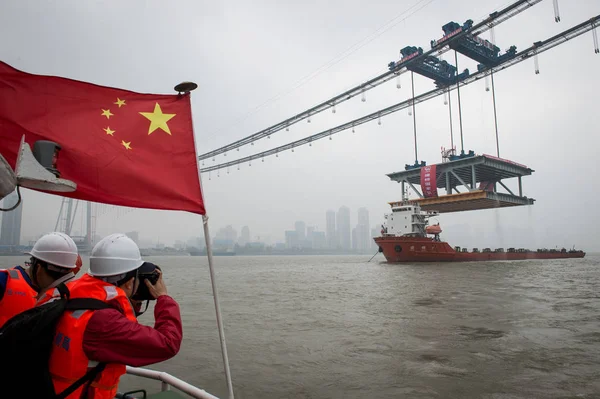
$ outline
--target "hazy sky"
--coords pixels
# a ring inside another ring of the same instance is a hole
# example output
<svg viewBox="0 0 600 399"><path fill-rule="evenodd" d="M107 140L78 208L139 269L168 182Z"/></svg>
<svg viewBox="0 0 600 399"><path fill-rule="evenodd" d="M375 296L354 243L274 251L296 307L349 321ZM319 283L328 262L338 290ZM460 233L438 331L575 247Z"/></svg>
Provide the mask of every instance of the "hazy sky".
<svg viewBox="0 0 600 399"><path fill-rule="evenodd" d="M399 49L410 44L430 49L429 41L443 36L441 26L452 20L462 23L469 18L477 22L491 12L511 3L503 0L318 1L75 1L3 0L0 9L0 59L26 72L62 76L141 92L172 93L172 86L186 79L200 84L192 98L198 153L206 152L269 126L387 70L387 63L398 58ZM453 245L478 246L576 246L599 251L596 226L600 223L597 149L600 120L598 103L600 55L594 55L591 32L540 56L540 75L535 75L532 59L496 75L501 156L530 166L536 173L524 179L524 193L538 201L531 207L481 211L439 216L445 238ZM296 219L325 230L325 211L345 205L351 209L351 226L357 224L356 210L363 205L369 209L371 226L381 222L388 202L401 198L400 186L385 176L414 161L412 119L405 110L384 118L380 127L375 122L315 144L227 172L202 176L212 233L230 223L239 232L244 224L250 226L252 236L282 241L284 229L292 229ZM600 13L598 0L560 1L561 23L554 23L552 1L546 0L496 28L497 45L503 50L514 44L520 50ZM309 135L410 97L409 74L402 75L402 89L396 90L395 80L368 93L366 104L356 98L337 107L337 113L323 113L270 138L216 161L229 160ZM97 233L103 235L116 231L140 230L143 238L173 240L201 234L201 217L178 212L138 210L119 217L104 215L97 219ZM461 89L465 150L495 154L495 142L491 92L486 92L482 81ZM441 162L440 146L450 146L448 111L441 97L417 106L419 158L430 163ZM23 237L54 229L61 198L25 190ZM291 92L301 79L328 63L354 44L357 50ZM417 75L414 87L419 94L434 87L431 81ZM459 69L476 70L476 63L459 55ZM257 106L277 96L278 100L256 110ZM379 35L372 34L384 26L392 27ZM404 20L405 15L424 7ZM455 113L455 134L459 131Z"/></svg>

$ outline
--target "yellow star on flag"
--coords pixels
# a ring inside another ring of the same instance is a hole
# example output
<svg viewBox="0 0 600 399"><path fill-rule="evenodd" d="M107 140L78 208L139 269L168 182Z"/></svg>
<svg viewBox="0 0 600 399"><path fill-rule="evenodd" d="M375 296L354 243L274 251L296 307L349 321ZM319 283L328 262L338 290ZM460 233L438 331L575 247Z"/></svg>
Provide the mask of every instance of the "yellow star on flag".
<svg viewBox="0 0 600 399"><path fill-rule="evenodd" d="M149 135L157 129L161 129L167 133L167 134L171 135L170 129L167 124L168 121L173 118L177 114L164 114L161 109L159 104L156 102L155 107L153 112L141 112L139 113L151 121L149 129L148 134Z"/></svg>
<svg viewBox="0 0 600 399"><path fill-rule="evenodd" d="M131 150L132 149L130 145L132 143L130 142L125 142L123 139L121 144L128 150Z"/></svg>
<svg viewBox="0 0 600 399"><path fill-rule="evenodd" d="M118 105L119 109L122 105L128 105L125 102L125 100L120 100L122 99L117 98L117 100L114 104Z"/></svg>
<svg viewBox="0 0 600 399"><path fill-rule="evenodd" d="M102 129L107 133L105 134L113 136L113 134L115 131L110 129L110 127L106 127L108 128Z"/></svg>
<svg viewBox="0 0 600 399"><path fill-rule="evenodd" d="M107 110L102 109L102 111L103 111L101 115L106 116L108 120L111 117L109 116L113 116L113 115L108 108Z"/></svg>

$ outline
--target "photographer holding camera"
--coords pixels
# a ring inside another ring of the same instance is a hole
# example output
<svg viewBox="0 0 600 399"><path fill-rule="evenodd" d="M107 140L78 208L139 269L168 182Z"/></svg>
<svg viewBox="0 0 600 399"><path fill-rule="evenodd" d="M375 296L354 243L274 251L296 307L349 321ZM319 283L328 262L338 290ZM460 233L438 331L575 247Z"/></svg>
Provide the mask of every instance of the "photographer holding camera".
<svg viewBox="0 0 600 399"><path fill-rule="evenodd" d="M139 249L133 241L123 234L111 234L96 244L91 253L89 272L78 280L67 284L71 298L91 298L102 301L111 307L97 310L68 310L60 317L50 357L49 369L56 392L62 392L85 375L95 375L92 381L75 390L66 399L86 397L98 399L112 399L116 395L120 376L126 373L126 365L140 367L170 359L178 353L182 339L182 326L179 306L167 293L160 268L153 264L142 261ZM156 300L154 328L138 324L136 316L140 314L139 305L145 300ZM139 308L134 309L133 303Z"/></svg>

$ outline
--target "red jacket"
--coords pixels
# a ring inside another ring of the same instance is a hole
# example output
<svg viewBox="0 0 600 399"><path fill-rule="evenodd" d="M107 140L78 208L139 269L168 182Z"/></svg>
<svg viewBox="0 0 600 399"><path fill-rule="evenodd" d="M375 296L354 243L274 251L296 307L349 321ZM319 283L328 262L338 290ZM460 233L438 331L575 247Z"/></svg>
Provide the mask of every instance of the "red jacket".
<svg viewBox="0 0 600 399"><path fill-rule="evenodd" d="M179 351L182 339L182 325L179 306L171 296L163 295L157 299L154 310L155 320L154 328L129 321L122 313L114 309L95 310L87 325L83 338L83 348L85 355L89 358L99 362L116 363L139 367L167 360L176 355Z"/></svg>

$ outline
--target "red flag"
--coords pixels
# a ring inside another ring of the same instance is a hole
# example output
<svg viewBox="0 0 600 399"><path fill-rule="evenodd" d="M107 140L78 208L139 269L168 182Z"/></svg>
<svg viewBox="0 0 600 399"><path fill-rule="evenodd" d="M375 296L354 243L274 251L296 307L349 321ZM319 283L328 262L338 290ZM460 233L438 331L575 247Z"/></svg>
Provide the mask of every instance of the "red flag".
<svg viewBox="0 0 600 399"><path fill-rule="evenodd" d="M76 192L60 194L68 197L130 207L176 210L205 214L203 199L198 174L197 158L193 134L190 96L142 94L58 77L35 75L21 72L0 61L0 152L14 169L22 134L32 148L35 141L50 140L61 145L57 166L62 178L70 180L77 184Z"/></svg>

